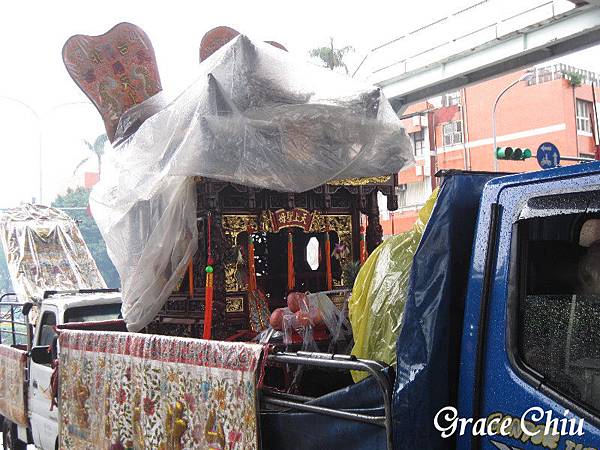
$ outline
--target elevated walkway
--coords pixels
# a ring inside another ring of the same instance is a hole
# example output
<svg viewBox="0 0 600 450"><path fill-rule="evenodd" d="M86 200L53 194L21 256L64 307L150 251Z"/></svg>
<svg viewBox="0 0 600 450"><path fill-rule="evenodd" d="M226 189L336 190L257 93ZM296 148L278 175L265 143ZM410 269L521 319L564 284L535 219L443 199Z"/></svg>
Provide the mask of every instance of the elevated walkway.
<svg viewBox="0 0 600 450"><path fill-rule="evenodd" d="M373 49L365 58L355 73L355 77L365 79L382 87L395 108L460 88L464 86L529 66L600 43L600 1L534 0L506 6L504 0L481 0L465 8L410 32L394 40Z"/></svg>

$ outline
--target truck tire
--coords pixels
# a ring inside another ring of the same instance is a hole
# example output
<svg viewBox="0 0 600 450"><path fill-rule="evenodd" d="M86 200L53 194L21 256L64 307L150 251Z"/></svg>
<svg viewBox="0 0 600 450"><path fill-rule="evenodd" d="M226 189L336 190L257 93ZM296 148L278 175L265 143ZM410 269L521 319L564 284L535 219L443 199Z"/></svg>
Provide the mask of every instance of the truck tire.
<svg viewBox="0 0 600 450"><path fill-rule="evenodd" d="M2 429L3 437L3 450L26 450L26 444L19 440L17 436L17 427L9 421L5 419L3 423Z"/></svg>

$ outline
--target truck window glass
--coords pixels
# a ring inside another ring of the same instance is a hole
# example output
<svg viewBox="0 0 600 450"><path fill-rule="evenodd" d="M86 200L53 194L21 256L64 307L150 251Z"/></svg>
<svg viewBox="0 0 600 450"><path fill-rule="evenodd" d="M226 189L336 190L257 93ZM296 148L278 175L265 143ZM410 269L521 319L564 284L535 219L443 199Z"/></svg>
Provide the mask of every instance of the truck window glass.
<svg viewBox="0 0 600 450"><path fill-rule="evenodd" d="M47 346L51 345L56 334L54 330L54 326L56 325L56 315L52 312L46 311L43 315L40 324L41 327L39 336L38 345L41 346Z"/></svg>
<svg viewBox="0 0 600 450"><path fill-rule="evenodd" d="M121 303L111 303L109 304L104 304L89 306L83 306L70 308L65 311L65 323L80 322L105 321L121 318Z"/></svg>
<svg viewBox="0 0 600 450"><path fill-rule="evenodd" d="M590 239L590 221L598 221L598 213L589 214L589 202L579 198L573 203L563 202L562 209L557 215L532 217L517 223L519 234L519 295L517 313L517 343L520 360L529 368L538 374L545 385L596 415L600 413L600 305L600 234ZM554 199L555 205L561 204L558 199ZM585 232L585 240L580 236Z"/></svg>
<svg viewBox="0 0 600 450"><path fill-rule="evenodd" d="M524 208L521 210L519 218L526 219L536 217L546 217L565 214L576 214L579 212L596 213L600 213L600 192L595 190L572 192L563 194L534 197L528 200Z"/></svg>

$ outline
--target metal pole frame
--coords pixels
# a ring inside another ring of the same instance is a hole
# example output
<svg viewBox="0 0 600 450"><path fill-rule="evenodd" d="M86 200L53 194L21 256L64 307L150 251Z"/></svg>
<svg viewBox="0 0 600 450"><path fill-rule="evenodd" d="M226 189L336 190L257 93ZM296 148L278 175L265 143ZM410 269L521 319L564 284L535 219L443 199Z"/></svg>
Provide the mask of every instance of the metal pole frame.
<svg viewBox="0 0 600 450"><path fill-rule="evenodd" d="M33 107L22 101L12 97L8 96L0 95L0 99L4 99L18 104L22 106L28 110L33 115L37 122L38 134L38 147L39 169L39 198L38 202L41 203L42 193L42 129L41 116L37 113Z"/></svg>
<svg viewBox="0 0 600 450"><path fill-rule="evenodd" d="M269 390L267 395L262 395L262 401L268 404L340 418L384 427L386 431L387 450L393 450L393 443L391 413L391 401L392 391L389 380L383 371L387 366L380 362L355 358L354 356L312 352L300 352L295 353L279 352L268 356L268 363L295 364L335 369L363 371L369 373L378 384L383 396L385 416L373 416L307 404L313 398L284 393L275 393Z"/></svg>
<svg viewBox="0 0 600 450"><path fill-rule="evenodd" d="M498 161L496 157L496 150L497 146L496 137L496 109L499 101L504 94L510 89L521 81L525 81L533 76L534 72L529 71L522 75L517 79L512 82L499 93L494 102L492 112L492 124L493 146L493 150L494 172L498 172Z"/></svg>
<svg viewBox="0 0 600 450"><path fill-rule="evenodd" d="M561 156L560 155L560 160L582 162L595 162L596 160L597 159L591 158L581 157Z"/></svg>
<svg viewBox="0 0 600 450"><path fill-rule="evenodd" d="M2 324L6 323L10 324L10 331L6 331L12 333L12 344L13 346L17 344L17 336L24 336L28 339L27 345L29 350L30 346L29 324L27 315L23 315L23 322L19 321L15 321L15 308L22 308L24 303L16 302L7 302L2 300L9 295L16 295L12 293L8 293L0 296L0 344L2 344ZM8 314L11 318L5 318L6 316L1 312L2 307L9 307L10 311ZM25 327L25 332L16 330L16 325L20 325Z"/></svg>
<svg viewBox="0 0 600 450"><path fill-rule="evenodd" d="M42 186L43 178L43 166L42 161L43 153L42 149L43 145L43 134L42 121L48 114L62 107L81 104L93 106L90 102L77 101L75 102L68 102L57 105L54 106L41 115L37 113L33 107L22 101L13 97L2 95L0 95L0 99L11 101L25 107L34 116L37 121L38 133L38 148L39 170L39 198L37 202L39 204L43 204L43 190Z"/></svg>

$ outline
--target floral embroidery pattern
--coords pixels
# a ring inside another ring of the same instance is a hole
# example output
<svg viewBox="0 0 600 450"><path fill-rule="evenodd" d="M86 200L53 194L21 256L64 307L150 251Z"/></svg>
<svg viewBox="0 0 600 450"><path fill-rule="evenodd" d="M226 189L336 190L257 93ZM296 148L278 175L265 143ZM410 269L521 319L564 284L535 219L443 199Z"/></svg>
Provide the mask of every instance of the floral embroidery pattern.
<svg viewBox="0 0 600 450"><path fill-rule="evenodd" d="M27 353L28 352L3 345L0 348L0 354L3 364L0 365L0 411L9 419L13 422L28 427L28 419L25 407L25 396L24 392L25 378L25 370L27 362Z"/></svg>
<svg viewBox="0 0 600 450"><path fill-rule="evenodd" d="M71 331L63 331L60 336L60 373L59 406L60 447L73 450L112 449L198 449L247 450L258 449L256 375L262 349L257 345L127 333L110 333Z"/></svg>

